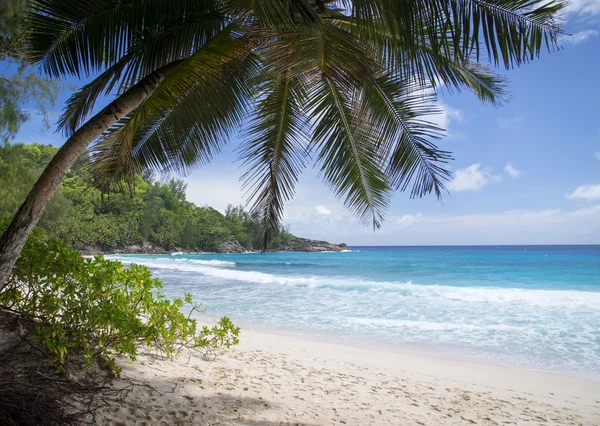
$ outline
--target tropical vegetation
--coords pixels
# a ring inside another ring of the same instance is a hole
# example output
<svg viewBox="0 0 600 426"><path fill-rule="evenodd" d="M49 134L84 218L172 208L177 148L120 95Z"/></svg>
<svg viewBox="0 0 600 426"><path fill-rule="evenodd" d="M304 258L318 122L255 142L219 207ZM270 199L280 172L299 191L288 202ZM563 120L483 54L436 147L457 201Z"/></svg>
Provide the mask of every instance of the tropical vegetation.
<svg viewBox="0 0 600 426"><path fill-rule="evenodd" d="M51 111L54 105L60 86L60 82L40 75L29 65L26 56L25 39L25 32L27 27L23 25L24 16L27 10L26 0L3 0L0 4L0 61L4 65L0 73L0 141L9 139L15 136L22 124L31 118L33 108L42 119L43 127L49 128L51 118Z"/></svg>
<svg viewBox="0 0 600 426"><path fill-rule="evenodd" d="M108 251L134 245L151 245L162 251L174 250L213 251L222 243L234 238L246 249L261 249L261 235L260 224L240 206L229 205L224 214L209 206L200 207L186 200L186 186L183 181L171 178L163 182L155 180L151 174L135 175L131 187L115 184L108 189L97 187L95 178L89 171L89 157L84 154L69 172L45 210L38 226L49 237L59 238L75 249L92 249ZM0 146L0 199L4 200L0 206L0 224L9 222L41 173L58 149L54 147L37 144L5 144ZM282 228L270 246L276 250L290 235Z"/></svg>
<svg viewBox="0 0 600 426"><path fill-rule="evenodd" d="M101 256L87 259L60 240L43 238L35 232L29 240L7 284L0 293L0 311L18 314L22 324L31 323L31 329L25 337L37 342L58 369L63 370L68 360L82 356L88 366L99 361L115 374L120 372L115 356L120 355L135 359L142 344L170 358L177 357L184 349L200 351L205 357L213 357L222 350L238 343L239 329L225 316L212 327L200 326L190 314L202 308L193 302L190 294L170 300L161 295L162 283L153 277L147 268L135 265L126 268L119 262L107 260ZM189 315L182 312L183 305L188 305Z"/></svg>
<svg viewBox="0 0 600 426"><path fill-rule="evenodd" d="M432 0L403 1L389 0L178 0L31 0L27 19L26 46L28 58L52 78L95 76L69 99L58 125L69 138L45 169L0 241L0 287L4 283L26 240L66 173L91 143L92 171L107 189L113 181L132 180L137 172L147 169L164 172L184 171L211 160L232 133L244 125L246 137L240 151L247 172L243 175L253 202L252 213L261 223L264 247L278 231L285 203L292 197L300 171L314 160L324 181L365 222L379 228L392 190L410 190L412 196L443 193L449 155L433 144L442 131L425 120L435 109L431 105L436 90L472 90L482 101L497 105L505 99L504 82L483 63L510 68L534 59L543 48L555 49L559 30L556 18L564 3L544 0ZM115 99L90 118L102 94L115 94Z"/></svg>
<svg viewBox="0 0 600 426"><path fill-rule="evenodd" d="M28 335L61 370L72 357L100 360L116 371L115 357L120 354L134 359L141 343L172 357L185 348L209 354L238 342L239 330L225 317L212 328L201 327L181 309L198 310L189 296L169 300L161 295L161 284L143 267L126 267L103 258L85 259L74 248L100 244L107 248L148 241L169 248L210 249L231 235L248 247L266 248L282 237L281 224L285 203L292 198L301 171L313 163L326 183L365 224L380 227L393 190L409 191L412 197L443 194L450 154L434 145L444 132L427 119L437 111L434 102L439 91L471 91L484 102L498 107L506 100L505 81L492 70L499 67L513 68L536 58L543 49L555 50L560 27L556 18L565 3L549 0L140 0L5 0L0 5L0 60L9 65L0 77L0 139L9 141L31 115L28 100L48 119L59 82L71 77L88 81L70 97L57 124L67 140L59 150L46 146L3 143L0 149L0 218L7 228L0 239L0 313L17 314L19 326L28 328ZM185 200L185 185L176 179L157 183L151 174L184 173L211 160L233 134L242 136L239 151L244 170L242 175L252 203L250 212L232 207L223 215L210 207L197 207ZM19 402L6 418L10 424L23 410L23 400L37 407L40 393L21 380L21 388L3 386L0 402ZM60 406L53 392L45 399L52 407ZM42 76L30 71L38 65Z"/></svg>

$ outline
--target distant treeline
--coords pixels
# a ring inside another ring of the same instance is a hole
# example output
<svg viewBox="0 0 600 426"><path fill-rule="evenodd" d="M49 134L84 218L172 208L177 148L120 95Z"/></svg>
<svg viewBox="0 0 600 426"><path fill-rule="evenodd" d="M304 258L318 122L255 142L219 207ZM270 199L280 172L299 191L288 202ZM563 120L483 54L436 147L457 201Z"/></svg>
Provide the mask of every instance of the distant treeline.
<svg viewBox="0 0 600 426"><path fill-rule="evenodd" d="M166 182L156 181L151 174L135 175L134 184L130 186L116 185L108 191L100 190L89 170L89 160L84 154L68 174L46 210L39 226L51 236L59 237L79 249L88 246L100 246L107 249L148 242L166 249L212 250L230 238L234 238L247 249L261 249L261 228L242 207L229 206L224 214L209 206L200 207L186 200L186 185L182 180L172 179ZM0 148L0 223L6 224L15 213L40 174L58 149L49 145L4 143ZM276 249L291 236L282 229L278 238L269 246Z"/></svg>

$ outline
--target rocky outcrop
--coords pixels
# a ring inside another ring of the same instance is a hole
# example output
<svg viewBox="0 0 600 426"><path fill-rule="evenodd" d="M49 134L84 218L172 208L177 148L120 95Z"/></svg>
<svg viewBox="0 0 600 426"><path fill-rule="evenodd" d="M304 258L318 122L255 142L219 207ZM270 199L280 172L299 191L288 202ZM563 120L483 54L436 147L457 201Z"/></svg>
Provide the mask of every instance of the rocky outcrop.
<svg viewBox="0 0 600 426"><path fill-rule="evenodd" d="M327 251L340 252L348 249L347 245L343 243L339 244L335 244L319 240L314 240L292 236L289 241L284 244L275 251L302 252L323 252Z"/></svg>
<svg viewBox="0 0 600 426"><path fill-rule="evenodd" d="M86 255L117 254L167 254L175 252L181 252L186 253L197 252L200 250L194 250L175 248L169 249L147 242L140 244L134 244L118 247L106 247L100 244L94 245L87 245L82 248L81 252ZM347 244L333 244L326 241L316 240L291 236L289 240L276 249L268 250L275 252L279 251L290 252L340 252L348 249ZM231 238L215 248L214 252L221 253L243 253L247 251L235 238Z"/></svg>
<svg viewBox="0 0 600 426"><path fill-rule="evenodd" d="M232 238L229 239L229 240L219 245L215 250L218 253L242 253L246 252L246 250L236 239Z"/></svg>
<svg viewBox="0 0 600 426"><path fill-rule="evenodd" d="M145 242L141 244L132 244L119 247L106 247L102 245L86 245L80 250L83 254L88 255L113 254L168 254L174 252L191 252L191 250L186 250L175 248L169 250L161 246L153 244L149 242Z"/></svg>

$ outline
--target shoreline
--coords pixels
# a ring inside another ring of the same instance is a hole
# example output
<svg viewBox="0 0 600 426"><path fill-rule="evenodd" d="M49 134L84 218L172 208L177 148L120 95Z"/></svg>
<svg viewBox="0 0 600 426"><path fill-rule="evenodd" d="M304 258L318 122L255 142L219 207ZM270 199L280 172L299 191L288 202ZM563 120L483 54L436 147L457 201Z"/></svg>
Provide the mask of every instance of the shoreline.
<svg viewBox="0 0 600 426"><path fill-rule="evenodd" d="M304 255L293 257L282 254L274 261L257 256L245 262L242 255L235 257L206 255L198 260L151 260L152 256L140 256L138 261L126 256L120 258L124 263L139 262L150 267L156 263L156 274L164 277L165 291L170 297L179 296L185 291L193 292L195 299L206 304L208 316L230 315L236 324L259 331L264 330L278 334L292 334L300 337L360 346L364 344L386 351L417 353L518 368L600 381L600 369L593 339L594 320L598 318L597 302L600 293L588 293L583 289L522 287L496 286L490 281L486 286L452 285L406 282L384 281L387 277L375 277L372 283L368 278L337 276L320 265L334 264L344 274L340 268L353 263L352 256L335 255L336 260L314 262L322 269L313 270L310 262L305 264ZM571 309L583 315L568 316ZM400 305L407 313L396 311ZM375 306L383 306L381 315ZM186 285L180 288L180 278ZM233 287L232 293L223 289ZM194 256L181 256L190 259Z"/></svg>
<svg viewBox="0 0 600 426"><path fill-rule="evenodd" d="M589 399L599 404L597 400L600 396L600 381L550 372L531 370L485 362L448 357L444 354L436 354L429 352L417 350L393 350L389 348L376 347L365 347L341 341L326 342L325 340L298 337L284 333L267 332L254 329L241 329L243 333L253 341L258 341L272 349L281 350L292 348L299 350L304 350L308 348L321 350L326 349L337 357L370 364L375 367L380 367L381 361L390 369L399 372L408 369L414 372L443 376L467 383L474 383L484 370L491 381L490 385L506 386L510 383L514 383L514 378L518 376L528 376L527 379L539 378L541 381L565 383L569 382L577 386L572 389L576 394L583 388L590 386L597 389L596 398ZM400 362L401 366L393 365Z"/></svg>
<svg viewBox="0 0 600 426"><path fill-rule="evenodd" d="M571 377L467 361L443 359L364 348L242 329L240 344L212 362L187 354L172 362L159 358L145 350L134 363L119 361L125 375L148 383L153 389L137 387L126 400L107 407L99 413L102 424L129 424L135 420L139 424L231 424L240 425L421 424L486 424L600 424L600 382Z"/></svg>
<svg viewBox="0 0 600 426"><path fill-rule="evenodd" d="M211 254L234 254L259 253L260 251L248 250L242 246L236 239L230 239L216 246L215 251L199 251L195 249L187 249L176 247L168 250L164 247L153 243L147 242L136 244L132 244L115 247L109 247L96 244L83 247L77 250L86 256L123 254L128 255L156 255ZM276 249L269 249L265 252L306 253L341 252L353 251L344 243L331 243L327 241L309 239L300 237L292 236L291 241Z"/></svg>
<svg viewBox="0 0 600 426"><path fill-rule="evenodd" d="M123 251L119 249L102 251L96 250L77 250L84 256L89 257L98 256L127 255L168 255L172 256L183 255L228 255L251 254L261 254L260 250L252 250L240 252L227 252L205 251L157 251L149 252ZM268 250L264 253L341 253L356 252L355 250L349 249L336 250L338 251L329 250L311 251L289 250Z"/></svg>
<svg viewBox="0 0 600 426"><path fill-rule="evenodd" d="M235 324L241 327L242 332L260 335L266 335L280 338L312 342L319 344L329 344L339 347L352 349L365 350L393 355L423 358L435 360L473 364L544 374L587 381L600 384L600 373L597 377L587 377L563 371L557 371L538 369L502 362L492 359L486 359L481 355L455 352L446 347L435 348L424 344L420 345L416 343L385 343L379 340L368 340L364 337L350 336L340 336L330 330L324 331L320 334L304 334L298 329L277 328L263 324L258 324L237 319L232 319ZM196 314L199 323L209 325L217 322L219 318Z"/></svg>

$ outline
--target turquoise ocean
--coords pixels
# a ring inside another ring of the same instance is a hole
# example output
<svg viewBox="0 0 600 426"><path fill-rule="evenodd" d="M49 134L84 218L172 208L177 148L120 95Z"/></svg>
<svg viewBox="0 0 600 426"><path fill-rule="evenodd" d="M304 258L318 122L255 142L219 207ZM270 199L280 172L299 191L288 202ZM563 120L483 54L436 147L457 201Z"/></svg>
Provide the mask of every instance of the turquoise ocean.
<svg viewBox="0 0 600 426"><path fill-rule="evenodd" d="M214 319L226 314L241 326L392 350L407 350L600 380L600 246L445 246L441 247L351 247L349 251L337 253L258 253L228 254L114 255L107 258L148 266L164 284L164 293L171 298L189 292L206 307L205 315Z"/></svg>

